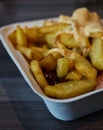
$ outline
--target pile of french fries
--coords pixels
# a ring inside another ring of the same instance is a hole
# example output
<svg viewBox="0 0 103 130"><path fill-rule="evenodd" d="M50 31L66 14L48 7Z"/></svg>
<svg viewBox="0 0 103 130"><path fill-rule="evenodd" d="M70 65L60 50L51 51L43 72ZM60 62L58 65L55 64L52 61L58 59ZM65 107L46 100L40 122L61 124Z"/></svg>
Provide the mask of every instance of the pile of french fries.
<svg viewBox="0 0 103 130"><path fill-rule="evenodd" d="M30 65L31 72L39 85L45 94L50 97L59 99L70 98L89 92L95 90L97 83L97 78L99 74L103 71L103 26L101 22L100 18L98 14L94 12L90 12L87 8L79 8L73 12L72 16L61 15L55 20L45 20L42 26L36 26L30 27L26 26L22 28L19 24L14 31L7 36L17 51L20 51Z"/></svg>

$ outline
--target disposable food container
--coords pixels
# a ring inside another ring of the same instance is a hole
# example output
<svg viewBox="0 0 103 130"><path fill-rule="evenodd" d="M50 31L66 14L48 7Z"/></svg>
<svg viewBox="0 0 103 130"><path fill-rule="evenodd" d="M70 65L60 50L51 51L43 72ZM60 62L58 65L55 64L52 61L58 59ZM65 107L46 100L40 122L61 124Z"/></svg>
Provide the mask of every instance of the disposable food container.
<svg viewBox="0 0 103 130"><path fill-rule="evenodd" d="M73 98L65 99L54 99L46 96L40 88L39 86L32 75L30 71L30 68L28 63L21 53L14 48L12 44L8 38L8 34L9 34L14 30L15 30L17 25L19 25L22 27L26 26L31 27L35 25L40 26L41 26L44 21L44 18L43 20L39 20L33 21L16 23L8 25L1 27L0 32L0 38L2 42L3 45L8 53L12 59L23 76L26 81L29 85L33 91L35 93L41 97L46 105L51 114L58 119L65 121L68 121L76 119L84 116L89 114L100 110L103 109L103 88L97 89L91 92L77 96ZM53 18L54 21L57 18Z"/></svg>

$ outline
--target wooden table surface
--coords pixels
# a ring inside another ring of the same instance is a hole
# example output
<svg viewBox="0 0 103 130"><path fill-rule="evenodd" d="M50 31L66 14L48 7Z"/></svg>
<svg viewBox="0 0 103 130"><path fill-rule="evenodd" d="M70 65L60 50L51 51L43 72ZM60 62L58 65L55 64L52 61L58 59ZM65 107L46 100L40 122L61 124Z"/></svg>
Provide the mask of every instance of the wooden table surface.
<svg viewBox="0 0 103 130"><path fill-rule="evenodd" d="M25 81L21 74L13 62L0 42L0 130L94 130L92 129L102 130L103 128L103 110L99 111L73 121L61 121L53 117L49 112L47 108L41 98L32 91L29 86ZM55 17L59 16L59 14L62 14L71 15L74 10L75 9L79 7L86 7L92 11L96 11L97 12L103 17L103 4L102 0L71 0L73 1L65 0L13 0L0 0L0 27L9 24L17 22L27 21L46 18Z"/></svg>

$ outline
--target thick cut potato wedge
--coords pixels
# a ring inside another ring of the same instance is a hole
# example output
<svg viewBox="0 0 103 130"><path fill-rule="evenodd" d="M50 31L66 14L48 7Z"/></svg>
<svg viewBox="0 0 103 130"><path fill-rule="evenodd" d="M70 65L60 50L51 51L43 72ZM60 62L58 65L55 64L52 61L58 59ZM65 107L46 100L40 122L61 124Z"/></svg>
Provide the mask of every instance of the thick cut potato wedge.
<svg viewBox="0 0 103 130"><path fill-rule="evenodd" d="M68 24L64 23L56 23L58 24L53 24L49 26L43 26L39 28L38 27L38 32L41 33L47 33L59 30L60 29L62 29L68 26Z"/></svg>
<svg viewBox="0 0 103 130"><path fill-rule="evenodd" d="M94 67L98 69L99 70L103 70L103 40L99 39L95 39L91 42L93 43L90 50L89 55L92 63Z"/></svg>
<svg viewBox="0 0 103 130"><path fill-rule="evenodd" d="M44 87L48 85L48 83L43 73L38 61L36 60L32 60L30 64L30 67L33 73L33 75L34 75L36 80L42 89L44 90Z"/></svg>
<svg viewBox="0 0 103 130"><path fill-rule="evenodd" d="M51 48L55 47L55 32L49 32L51 33L47 33L45 36L45 39L47 44L49 48Z"/></svg>
<svg viewBox="0 0 103 130"><path fill-rule="evenodd" d="M95 79L97 75L97 71L87 59L82 56L78 54L77 54L76 58L74 60L74 65L77 71L86 77L86 78L91 79Z"/></svg>
<svg viewBox="0 0 103 130"><path fill-rule="evenodd" d="M19 50L27 59L31 60L35 59L39 61L42 57L42 56L39 52L35 50L34 52L33 49L27 47L21 46L16 46L17 50Z"/></svg>
<svg viewBox="0 0 103 130"><path fill-rule="evenodd" d="M44 69L48 71L52 71L56 69L57 60L56 60L52 54L49 54L49 55L43 58L40 62L40 66Z"/></svg>
<svg viewBox="0 0 103 130"><path fill-rule="evenodd" d="M14 32L10 33L8 37L11 42L14 46L15 47L17 43L16 38L16 31L12 31Z"/></svg>
<svg viewBox="0 0 103 130"><path fill-rule="evenodd" d="M67 75L65 78L67 80L80 80L82 78L82 74L81 74L76 70L71 70Z"/></svg>
<svg viewBox="0 0 103 130"><path fill-rule="evenodd" d="M69 48L73 48L78 47L78 44L74 38L73 34L67 33L63 33L59 35L55 38L59 41L59 42L63 44L67 47Z"/></svg>
<svg viewBox="0 0 103 130"><path fill-rule="evenodd" d="M90 35L90 37L95 38L99 38L103 37L103 32L97 32L95 33L91 32Z"/></svg>
<svg viewBox="0 0 103 130"><path fill-rule="evenodd" d="M69 64L68 59L64 58L59 58L57 61L57 66L56 70L57 76L58 78L62 78L66 76L68 72L69 68Z"/></svg>
<svg viewBox="0 0 103 130"><path fill-rule="evenodd" d="M42 33L38 32L38 28L40 27L35 27L29 28L25 27L24 30L26 36L29 42L36 43L34 42L41 43L45 43L46 42L45 37L46 36Z"/></svg>
<svg viewBox="0 0 103 130"><path fill-rule="evenodd" d="M74 81L70 81L62 83L57 84L52 86L53 85L46 86L44 89L44 93L48 96L54 98L62 99L66 98L70 98L86 93L91 91L95 89L96 83L96 81L94 80L78 80L80 81L75 80Z"/></svg>
<svg viewBox="0 0 103 130"><path fill-rule="evenodd" d="M27 38L22 28L18 25L16 28L16 37L17 45L26 46L27 46Z"/></svg>
<svg viewBox="0 0 103 130"><path fill-rule="evenodd" d="M33 41L34 42L37 36L37 27L33 27L31 28L25 27L24 30L26 36L29 41Z"/></svg>

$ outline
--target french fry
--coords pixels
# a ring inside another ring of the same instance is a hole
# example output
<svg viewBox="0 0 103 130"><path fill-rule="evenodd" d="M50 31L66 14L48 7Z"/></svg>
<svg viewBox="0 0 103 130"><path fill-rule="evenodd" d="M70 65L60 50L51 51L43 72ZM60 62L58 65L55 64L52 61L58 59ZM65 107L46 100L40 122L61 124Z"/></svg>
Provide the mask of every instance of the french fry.
<svg viewBox="0 0 103 130"><path fill-rule="evenodd" d="M26 26L24 29L25 34L28 40L32 42L34 42L37 36L37 27L33 27L29 28Z"/></svg>
<svg viewBox="0 0 103 130"><path fill-rule="evenodd" d="M79 46L75 39L74 38L73 34L67 33L61 33L63 34L59 34L56 38L59 42L65 45L66 47L71 48L79 47Z"/></svg>
<svg viewBox="0 0 103 130"><path fill-rule="evenodd" d="M41 33L47 33L59 30L60 29L62 29L68 26L68 24L64 23L58 23L48 26L43 26L39 28L38 27L38 32Z"/></svg>
<svg viewBox="0 0 103 130"><path fill-rule="evenodd" d="M91 79L96 79L97 73L97 71L87 59L82 56L78 54L77 54L76 58L74 60L74 66L78 72L85 76L86 78Z"/></svg>
<svg viewBox="0 0 103 130"><path fill-rule="evenodd" d="M56 69L57 60L56 60L52 54L49 54L49 55L43 58L40 62L40 66L44 69L48 71L52 71Z"/></svg>
<svg viewBox="0 0 103 130"><path fill-rule="evenodd" d="M86 93L91 91L94 90L97 83L95 80L80 80L76 81L78 80L72 80L74 81L70 81L62 83L61 83L54 85L49 85L44 88L44 93L48 96L54 98L62 99L66 98L70 98Z"/></svg>
<svg viewBox="0 0 103 130"><path fill-rule="evenodd" d="M66 76L69 70L69 64L68 59L64 58L60 58L57 60L57 64L56 73L58 78L62 78Z"/></svg>
<svg viewBox="0 0 103 130"><path fill-rule="evenodd" d="M45 54L48 50L48 48L44 47L39 47L32 45L30 45L29 48L31 48L33 51L37 51L39 54L44 55L45 55Z"/></svg>
<svg viewBox="0 0 103 130"><path fill-rule="evenodd" d="M27 46L27 39L25 34L22 28L18 25L16 28L16 37L17 45L26 46Z"/></svg>
<svg viewBox="0 0 103 130"><path fill-rule="evenodd" d="M103 36L103 32L98 32L100 31L94 33L92 32L90 33L90 37L95 38L102 38Z"/></svg>
<svg viewBox="0 0 103 130"><path fill-rule="evenodd" d="M17 50L19 50L27 59L31 60L35 59L39 61L43 56L39 53L36 51L34 51L30 48L22 46L16 46Z"/></svg>
<svg viewBox="0 0 103 130"><path fill-rule="evenodd" d="M65 78L67 80L80 80L82 78L82 74L80 73L76 70L71 70L67 75Z"/></svg>
<svg viewBox="0 0 103 130"><path fill-rule="evenodd" d="M45 36L46 41L49 48L54 48L55 46L55 39L56 41L55 36L55 32L50 32L51 33L47 33Z"/></svg>
<svg viewBox="0 0 103 130"><path fill-rule="evenodd" d="M103 40L101 39L93 39L91 48L89 54L91 61L94 67L98 69L99 70L103 70Z"/></svg>
<svg viewBox="0 0 103 130"><path fill-rule="evenodd" d="M45 37L46 36L42 33L38 32L38 28L40 27L33 27L29 28L25 27L24 31L27 38L29 42L33 43L37 42L38 43L45 43L46 42Z"/></svg>
<svg viewBox="0 0 103 130"><path fill-rule="evenodd" d="M12 31L14 32L10 33L8 37L11 42L15 47L17 43L16 40L16 31Z"/></svg>
<svg viewBox="0 0 103 130"><path fill-rule="evenodd" d="M30 67L36 80L40 86L43 91L45 87L46 86L48 85L48 83L43 73L38 61L36 60L32 60L30 64Z"/></svg>

